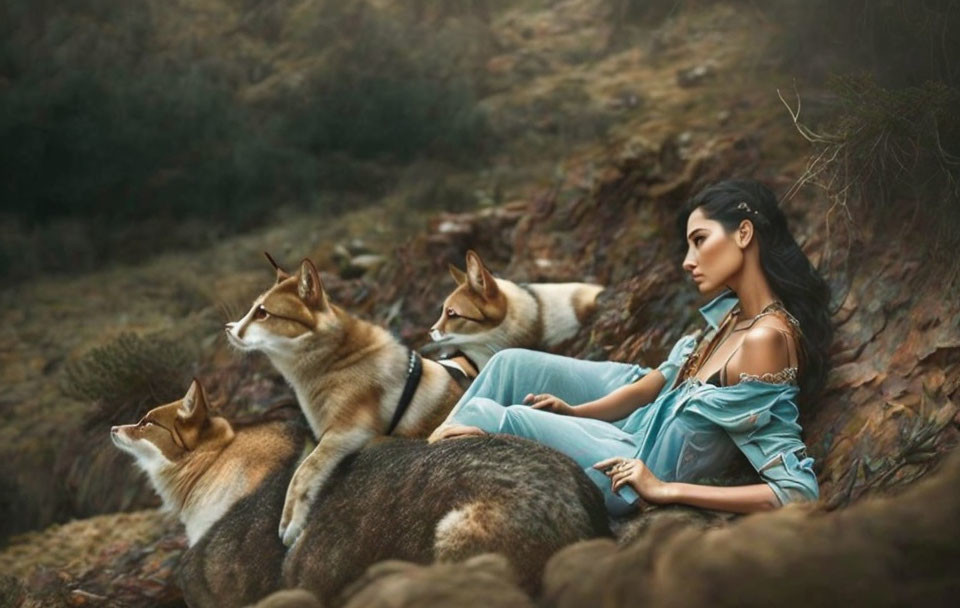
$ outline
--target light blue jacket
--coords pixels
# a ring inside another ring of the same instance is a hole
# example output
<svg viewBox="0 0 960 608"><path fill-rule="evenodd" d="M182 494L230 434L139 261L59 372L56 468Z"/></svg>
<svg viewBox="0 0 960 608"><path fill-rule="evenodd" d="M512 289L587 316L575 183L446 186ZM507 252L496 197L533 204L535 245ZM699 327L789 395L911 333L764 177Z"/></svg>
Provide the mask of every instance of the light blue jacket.
<svg viewBox="0 0 960 608"><path fill-rule="evenodd" d="M627 418L621 428L640 442L635 457L642 460L657 474L668 480L690 479L719 472L729 460L723 457L729 453L731 443L742 452L783 504L796 500L818 499L819 491L811 457L798 458L796 452L803 449L796 403L799 387L795 385L773 383L747 378L733 385L720 387L691 378L671 389L684 359L694 350L698 335L690 334L680 338L673 347L666 361L656 368L666 377L666 383L654 402L637 410ZM699 309L709 326L714 329L738 302L735 292L726 290Z"/></svg>
<svg viewBox="0 0 960 608"><path fill-rule="evenodd" d="M450 422L481 427L485 431L518 435L549 445L574 459L603 492L609 512L620 515L634 508L638 497L630 486L613 493L609 478L591 466L610 457L640 458L661 480L691 482L721 475L741 451L782 503L819 498L819 491L812 458L803 456L795 399L800 389L795 384L775 383L747 378L734 385L719 387L690 378L672 388L682 363L693 350L700 332L682 336L673 346L668 357L658 368L667 380L657 397L625 418L612 423L590 418L560 415L521 404L528 393L550 393L575 406L599 398L650 373L652 368L620 362L583 360L524 349L509 349L498 352L487 364L451 412ZM726 290L698 310L713 330L738 301L733 291Z"/></svg>

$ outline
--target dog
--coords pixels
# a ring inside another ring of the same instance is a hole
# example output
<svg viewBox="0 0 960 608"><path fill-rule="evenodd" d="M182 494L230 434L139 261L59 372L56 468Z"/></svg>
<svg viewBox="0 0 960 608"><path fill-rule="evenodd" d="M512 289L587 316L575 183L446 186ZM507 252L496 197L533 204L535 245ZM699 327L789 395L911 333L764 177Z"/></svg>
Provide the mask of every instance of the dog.
<svg viewBox="0 0 960 608"><path fill-rule="evenodd" d="M304 526L310 503L338 463L377 436L425 437L445 419L464 390L440 363L424 359L398 342L386 329L355 317L329 301L314 263L305 258L297 275L290 276L267 254L277 273L274 285L258 297L241 320L226 324L227 339L239 350L263 352L291 386L318 443L316 449L302 462L290 484L279 529L285 545L291 546Z"/></svg>
<svg viewBox="0 0 960 608"><path fill-rule="evenodd" d="M573 337L595 310L597 296L604 286L588 283L543 283L519 284L493 276L477 253L471 250L466 253L466 272L450 264L449 270L458 287L444 300L440 319L430 328L430 336L436 345L459 350L478 372L497 351L508 348L550 349ZM463 362L454 358L454 362L462 366ZM472 371L468 365L463 371Z"/></svg>
<svg viewBox="0 0 960 608"><path fill-rule="evenodd" d="M280 503L309 436L306 427L283 420L266 420L250 426L231 425L226 419L209 413L206 395L198 381L194 380L183 399L151 409L138 423L111 427L111 439L117 447L133 456L136 464L147 474L152 486L162 499L164 508L175 515L185 525L189 546L178 565L177 582L191 606L242 606L278 589L286 550L276 532Z"/></svg>
<svg viewBox="0 0 960 608"><path fill-rule="evenodd" d="M459 562L486 553L503 553L524 589L535 592L547 560L559 549L577 541L611 535L601 494L572 459L526 439L495 435L434 444L418 439L380 438L341 461L312 505L303 532L288 552L276 532L285 503L288 485L310 445L310 432L300 421L267 417L240 425L211 414L201 384L195 380L183 399L151 409L138 423L111 428L111 436L117 447L133 455L166 505L186 526L189 545L178 566L177 579L189 606L244 606L280 589L304 588L328 604L371 565L398 558L422 564Z"/></svg>

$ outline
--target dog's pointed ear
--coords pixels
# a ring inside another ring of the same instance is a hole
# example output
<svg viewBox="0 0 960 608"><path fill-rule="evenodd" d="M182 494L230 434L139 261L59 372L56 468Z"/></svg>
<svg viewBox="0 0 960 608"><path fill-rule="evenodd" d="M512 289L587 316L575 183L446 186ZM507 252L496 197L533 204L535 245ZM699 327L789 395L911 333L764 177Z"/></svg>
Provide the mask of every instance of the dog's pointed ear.
<svg viewBox="0 0 960 608"><path fill-rule="evenodd" d="M492 299L498 294L499 289L493 276L486 267L478 254L472 250L468 250L466 255L467 265L466 275L470 286L474 291L487 299Z"/></svg>
<svg viewBox="0 0 960 608"><path fill-rule="evenodd" d="M186 450L194 450L205 439L217 438L221 441L231 441L234 435L232 427L225 419L217 417L210 418L208 406L208 399L202 386L198 380L194 378L187 393L181 401L174 424L176 434Z"/></svg>
<svg viewBox="0 0 960 608"><path fill-rule="evenodd" d="M276 283L279 283L291 276L286 272L275 260L268 252L264 251L264 254L270 263L276 271Z"/></svg>
<svg viewBox="0 0 960 608"><path fill-rule="evenodd" d="M458 286L462 285L467 282L467 275L451 263L448 265L449 271L453 279L454 279Z"/></svg>
<svg viewBox="0 0 960 608"><path fill-rule="evenodd" d="M317 310L323 310L326 306L326 299L321 280L318 272L315 266L310 260L305 258L301 263L299 280L298 285L298 295L310 309Z"/></svg>
<svg viewBox="0 0 960 608"><path fill-rule="evenodd" d="M208 405L204 390L198 379L194 378L186 394L181 401L181 405L177 412L177 417L184 422L193 425L201 423L208 417L207 409Z"/></svg>

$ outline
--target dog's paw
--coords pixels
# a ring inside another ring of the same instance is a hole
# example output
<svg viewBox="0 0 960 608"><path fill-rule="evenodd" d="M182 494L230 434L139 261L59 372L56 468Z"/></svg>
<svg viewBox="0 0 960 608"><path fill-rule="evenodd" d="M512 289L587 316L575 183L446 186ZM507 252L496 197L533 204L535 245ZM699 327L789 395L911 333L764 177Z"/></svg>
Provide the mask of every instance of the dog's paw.
<svg viewBox="0 0 960 608"><path fill-rule="evenodd" d="M278 531L283 543L286 547L291 547L303 530L306 519L307 506L306 501L294 499L288 496L285 503Z"/></svg>

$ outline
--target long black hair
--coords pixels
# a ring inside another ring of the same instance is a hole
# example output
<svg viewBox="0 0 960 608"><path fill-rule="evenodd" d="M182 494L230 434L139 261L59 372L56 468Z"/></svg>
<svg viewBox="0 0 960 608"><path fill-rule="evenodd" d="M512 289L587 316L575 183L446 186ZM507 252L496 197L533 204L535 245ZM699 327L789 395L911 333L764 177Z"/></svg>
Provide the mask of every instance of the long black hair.
<svg viewBox="0 0 960 608"><path fill-rule="evenodd" d="M798 379L800 390L798 399L804 405L809 405L819 395L825 384L834 329L830 317L831 288L800 248L788 229L787 220L773 192L763 184L754 180L727 180L708 186L681 206L676 226L685 244L688 216L699 207L706 218L719 222L727 233L736 230L745 218L752 222L759 249L759 259L762 270L771 287L788 311L800 322L800 340L805 356L804 368Z"/></svg>

